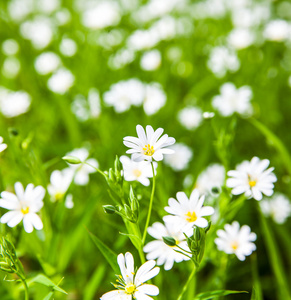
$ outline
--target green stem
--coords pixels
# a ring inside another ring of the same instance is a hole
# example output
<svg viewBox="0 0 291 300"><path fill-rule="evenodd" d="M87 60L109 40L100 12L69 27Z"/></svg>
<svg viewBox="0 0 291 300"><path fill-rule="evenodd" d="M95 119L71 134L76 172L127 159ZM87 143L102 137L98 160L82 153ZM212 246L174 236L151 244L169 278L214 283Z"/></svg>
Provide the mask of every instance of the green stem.
<svg viewBox="0 0 291 300"><path fill-rule="evenodd" d="M189 285L193 278L196 273L196 269L194 263L193 265L193 269L189 277L182 290L180 294L177 299L178 300L182 300L184 294L187 290L188 289L188 285ZM191 299L195 298L194 297L194 296L193 294ZM190 299L189 296L188 298Z"/></svg>
<svg viewBox="0 0 291 300"><path fill-rule="evenodd" d="M263 233L263 237L265 240L266 247L270 260L271 266L273 270L277 282L278 288L278 299L280 300L291 299L291 295L290 294L288 281L287 281L285 276L285 272L279 251L274 237L269 224L264 216L261 211L258 204L258 207L260 218L261 225Z"/></svg>
<svg viewBox="0 0 291 300"><path fill-rule="evenodd" d="M151 196L149 206L148 213L146 221L146 223L143 234L142 243L144 245L147 233L147 229L149 225L151 214L153 202L154 195L155 189L155 172L153 162L151 162L152 169L153 175L153 182Z"/></svg>
<svg viewBox="0 0 291 300"><path fill-rule="evenodd" d="M24 286L25 300L29 300L29 296L28 287L24 276L19 273L16 273L21 280Z"/></svg>
<svg viewBox="0 0 291 300"><path fill-rule="evenodd" d="M82 162L85 164L95 169L95 170L106 178L106 174L104 172L90 164L85 161L86 162Z"/></svg>

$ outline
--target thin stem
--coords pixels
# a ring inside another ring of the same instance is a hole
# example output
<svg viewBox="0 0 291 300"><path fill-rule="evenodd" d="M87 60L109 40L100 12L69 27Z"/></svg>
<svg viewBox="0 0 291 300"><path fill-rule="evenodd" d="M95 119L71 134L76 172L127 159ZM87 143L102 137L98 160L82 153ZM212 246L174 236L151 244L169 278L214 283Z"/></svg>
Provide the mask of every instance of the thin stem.
<svg viewBox="0 0 291 300"><path fill-rule="evenodd" d="M196 273L196 269L194 263L193 265L193 269L189 277L182 290L180 294L177 299L178 300L182 300L184 294L187 290L188 289L188 285L189 285L193 278ZM194 295L192 295L192 298L194 298Z"/></svg>
<svg viewBox="0 0 291 300"><path fill-rule="evenodd" d="M15 273L18 275L22 282L24 286L25 300L29 300L29 296L28 287L24 276L19 273Z"/></svg>
<svg viewBox="0 0 291 300"><path fill-rule="evenodd" d="M153 162L151 162L152 169L153 175L153 182L151 196L149 206L148 214L147 216L146 223L143 234L142 243L144 245L147 233L147 229L149 225L151 214L153 202L154 195L155 189L155 177L156 179L155 172Z"/></svg>
<svg viewBox="0 0 291 300"><path fill-rule="evenodd" d="M86 162L82 162L85 164L95 169L95 170L106 178L106 174L104 172L90 164L85 161Z"/></svg>

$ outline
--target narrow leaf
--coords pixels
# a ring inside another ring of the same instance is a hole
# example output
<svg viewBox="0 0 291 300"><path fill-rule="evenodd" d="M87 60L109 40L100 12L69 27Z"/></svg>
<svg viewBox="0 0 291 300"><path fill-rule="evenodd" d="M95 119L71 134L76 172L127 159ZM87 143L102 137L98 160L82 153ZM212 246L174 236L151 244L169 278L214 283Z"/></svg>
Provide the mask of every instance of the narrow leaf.
<svg viewBox="0 0 291 300"><path fill-rule="evenodd" d="M243 291L225 290L215 290L217 291L206 292L198 294L194 299L195 300L206 300L215 298L223 296L226 296L231 294L248 293L247 291Z"/></svg>
<svg viewBox="0 0 291 300"><path fill-rule="evenodd" d="M44 275L40 274L33 278L32 278L31 282L36 282L44 285L62 293L67 294L67 292L62 289L57 285L53 282L47 277Z"/></svg>
<svg viewBox="0 0 291 300"><path fill-rule="evenodd" d="M117 261L117 254L113 251L106 245L96 236L92 233L88 231L89 234L92 240L98 248L103 255L104 257L112 268L115 273L115 274L119 274L119 270L116 263Z"/></svg>
<svg viewBox="0 0 291 300"><path fill-rule="evenodd" d="M52 292L50 292L42 299L45 300L50 300L52 297L54 293L55 292L50 291Z"/></svg>

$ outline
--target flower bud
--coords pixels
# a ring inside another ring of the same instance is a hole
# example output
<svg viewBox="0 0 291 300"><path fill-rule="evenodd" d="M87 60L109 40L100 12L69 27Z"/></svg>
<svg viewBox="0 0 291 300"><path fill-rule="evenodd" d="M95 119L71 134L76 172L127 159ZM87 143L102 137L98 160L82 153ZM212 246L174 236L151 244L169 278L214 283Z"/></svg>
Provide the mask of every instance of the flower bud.
<svg viewBox="0 0 291 300"><path fill-rule="evenodd" d="M112 214L116 213L116 208L112 205L103 205L104 212L108 214Z"/></svg>
<svg viewBox="0 0 291 300"><path fill-rule="evenodd" d="M172 247L175 246L176 246L176 241L173 237L167 236L163 237L162 237L165 244Z"/></svg>
<svg viewBox="0 0 291 300"><path fill-rule="evenodd" d="M79 158L72 156L66 156L62 157L62 159L70 164L81 164L82 162Z"/></svg>

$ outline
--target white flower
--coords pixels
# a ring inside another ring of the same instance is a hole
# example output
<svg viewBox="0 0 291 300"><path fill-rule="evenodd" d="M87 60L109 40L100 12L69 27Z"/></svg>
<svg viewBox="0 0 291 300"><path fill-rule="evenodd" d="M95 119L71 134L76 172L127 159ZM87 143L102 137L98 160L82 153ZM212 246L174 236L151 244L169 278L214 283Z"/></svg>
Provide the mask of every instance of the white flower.
<svg viewBox="0 0 291 300"><path fill-rule="evenodd" d="M59 49L60 51L64 56L71 57L75 55L77 51L77 45L75 41L69 38L63 38L60 44Z"/></svg>
<svg viewBox="0 0 291 300"><path fill-rule="evenodd" d="M273 20L268 23L267 24L264 31L264 35L267 40L275 41L279 42L288 39L290 36L291 38L291 26L288 22L284 20L279 19L277 20Z"/></svg>
<svg viewBox="0 0 291 300"><path fill-rule="evenodd" d="M4 141L4 140L2 136L0 136L0 152L4 151L7 147L7 144L2 142Z"/></svg>
<svg viewBox="0 0 291 300"><path fill-rule="evenodd" d="M211 195L212 195L212 189L215 188L219 188L223 185L225 177L225 169L222 165L218 164L210 164L204 171L200 173L197 179L195 186L195 188L197 188L201 194L205 194L206 196Z"/></svg>
<svg viewBox="0 0 291 300"><path fill-rule="evenodd" d="M72 169L71 168L67 168L61 171L57 170L53 171L50 177L50 183L47 188L53 202L59 200L63 199L63 198L69 187L73 179L74 173Z"/></svg>
<svg viewBox="0 0 291 300"><path fill-rule="evenodd" d="M253 32L250 31L252 30L245 28L236 28L232 30L228 36L228 43L233 47L236 49L243 49L248 47L253 44L255 38Z"/></svg>
<svg viewBox="0 0 291 300"><path fill-rule="evenodd" d="M153 82L153 83L145 85L145 93L143 103L143 108L146 114L148 115L152 115L156 113L165 105L167 98L167 97L161 86L157 83Z"/></svg>
<svg viewBox="0 0 291 300"><path fill-rule="evenodd" d="M66 154L66 156L71 156L79 158L83 163L78 165L75 165L69 164L69 167L75 172L74 177L74 183L78 185L87 185L89 181L89 174L97 172L95 168L99 167L98 161L97 160L93 158L87 159L89 155L88 149L84 148L78 148L80 149L75 149L72 151ZM88 166L90 165L85 164L85 162L93 166L94 167Z"/></svg>
<svg viewBox="0 0 291 300"><path fill-rule="evenodd" d="M261 200L264 194L267 196L271 196L273 193L274 183L277 179L273 172L274 168L273 167L268 169L267 168L271 162L267 159L261 160L257 157L253 157L251 161L245 161L238 165L235 170L228 171L227 175L233 178L227 179L226 186L232 188L232 194L237 195L245 193L246 197L253 198L257 200Z"/></svg>
<svg viewBox="0 0 291 300"><path fill-rule="evenodd" d="M126 156L122 156L121 155L120 160L123 166L124 174L124 179L127 181L138 181L145 186L149 186L150 182L149 178L153 178L153 173L151 164L147 161L136 162L132 160ZM157 163L154 163L155 174L156 173Z"/></svg>
<svg viewBox="0 0 291 300"><path fill-rule="evenodd" d="M260 201L260 205L261 209L265 216L270 216L275 222L282 225L291 214L291 204L289 199L284 195L279 193L275 193L272 198L268 199L264 199Z"/></svg>
<svg viewBox="0 0 291 300"><path fill-rule="evenodd" d="M17 54L17 53L19 50L19 45L17 41L13 39L8 39L4 41L3 40L2 47L2 51L5 55L10 56Z"/></svg>
<svg viewBox="0 0 291 300"><path fill-rule="evenodd" d="M140 65L143 70L147 71L151 71L155 70L160 67L161 63L161 55L160 51L159 51L155 49L155 50L148 51L143 54L140 61Z"/></svg>
<svg viewBox="0 0 291 300"><path fill-rule="evenodd" d="M34 187L34 184L28 184L25 190L20 182L16 182L15 185L15 191L16 195L10 192L5 191L1 193L0 203L0 207L10 210L1 217L1 223L7 223L8 226L13 227L20 223L23 219L23 224L24 228L27 233L31 233L33 230L33 228L40 230L43 228L43 224L40 218L36 213L42 208L43 204L43 200L45 193L45 189L41 186Z"/></svg>
<svg viewBox="0 0 291 300"><path fill-rule="evenodd" d="M72 209L74 207L73 196L72 194L68 194L65 199L65 207L69 209Z"/></svg>
<svg viewBox="0 0 291 300"><path fill-rule="evenodd" d="M144 86L142 82L136 79L130 79L126 81L121 81L111 86L109 91L108 91L103 94L104 102L109 106L113 106L117 113L121 113L127 111L133 105L137 106L142 104L144 97Z"/></svg>
<svg viewBox="0 0 291 300"><path fill-rule="evenodd" d="M180 229L176 227L174 223L166 223L164 224L157 222L148 228L148 232L151 236L157 239L148 243L144 246L143 251L147 253L147 259L157 259L157 265L164 265L164 270L170 270L173 266L174 262L181 262L184 260L188 260L191 259L182 254L175 251L175 249L180 251L179 247L171 247L164 243L163 237L171 237L175 239L177 245L186 251L190 251L189 249L183 233ZM193 230L194 229L190 228L189 232L185 232L187 236L191 236Z"/></svg>
<svg viewBox="0 0 291 300"><path fill-rule="evenodd" d="M25 39L29 39L33 45L36 49L42 49L46 47L51 43L53 36L53 30L54 30L52 21L48 18L39 16L33 20L29 20L24 22L20 25L20 30L21 34Z"/></svg>
<svg viewBox="0 0 291 300"><path fill-rule="evenodd" d="M209 69L214 73L216 77L220 78L225 76L225 75L228 70L232 72L234 72L238 70L240 66L240 62L235 52L226 47L214 47L210 53L210 57L207 63Z"/></svg>
<svg viewBox="0 0 291 300"><path fill-rule="evenodd" d="M7 57L4 61L2 67L2 74L7 78L14 78L18 75L21 68L20 60L18 58L11 56L12 57Z"/></svg>
<svg viewBox="0 0 291 300"><path fill-rule="evenodd" d="M61 68L56 71L49 79L47 83L48 88L55 93L59 94L63 94L65 93L73 86L75 79L74 75L68 70L64 68Z"/></svg>
<svg viewBox="0 0 291 300"><path fill-rule="evenodd" d="M243 86L237 89L233 83L228 83L223 84L220 88L220 95L215 96L212 101L213 107L217 109L222 116L230 116L236 112L243 116L248 116L252 114L252 107L250 101L252 97L252 89L248 86Z"/></svg>
<svg viewBox="0 0 291 300"><path fill-rule="evenodd" d="M58 55L53 52L44 52L37 57L34 64L36 70L39 74L44 75L48 74L54 71L60 66L61 62L61 61Z"/></svg>
<svg viewBox="0 0 291 300"><path fill-rule="evenodd" d="M16 92L5 89L0 89L0 108L1 112L5 117L10 118L26 113L29 110L31 102L31 98L29 94L23 91L16 91Z"/></svg>
<svg viewBox="0 0 291 300"><path fill-rule="evenodd" d="M172 155L168 156L165 157L165 164L169 165L172 169L176 171L180 171L185 170L188 166L193 156L193 152L191 148L186 145L182 143L176 143L176 144L171 147L171 149L175 151Z"/></svg>
<svg viewBox="0 0 291 300"><path fill-rule="evenodd" d="M125 146L129 147L130 149L125 152L131 154L134 161L140 161L145 160L152 161L153 159L157 161L161 161L164 154L173 154L174 151L165 147L169 146L175 143L175 139L165 134L161 136L164 130L165 129L159 128L155 131L153 130L152 126L148 125L146 127L146 133L142 125L137 125L136 128L138 138L129 136L125 137L123 142Z"/></svg>
<svg viewBox="0 0 291 300"><path fill-rule="evenodd" d="M200 108L192 106L189 106L184 108L178 112L178 120L182 126L189 130L193 130L197 128L201 123L203 119L202 111Z"/></svg>
<svg viewBox="0 0 291 300"><path fill-rule="evenodd" d="M118 264L120 268L121 274L118 278L118 283L114 285L118 290L111 291L101 296L100 300L132 300L133 296L137 300L148 300L153 299L147 295L154 296L159 295L159 288L151 284L145 284L146 281L156 276L159 272L159 267L154 267L156 263L152 260L145 262L135 273L134 266L134 261L133 257L131 253L127 252L125 255L119 254L117 258Z"/></svg>
<svg viewBox="0 0 291 300"><path fill-rule="evenodd" d="M239 222L235 221L231 224L226 224L224 227L225 230L221 230L221 229L217 231L218 238L215 239L215 242L219 250L223 251L228 254L235 254L240 261L245 260L245 256L249 256L256 248L256 245L252 242L256 240L256 234L251 231L250 226L244 225L240 228Z"/></svg>
<svg viewBox="0 0 291 300"><path fill-rule="evenodd" d="M169 199L168 204L170 206L164 207L166 211L171 214L163 217L164 222L175 223L177 227L182 228L186 230L190 227L192 228L194 224L198 227L204 228L208 226L208 221L202 217L211 215L214 213L214 209L209 206L203 206L205 196L203 194L200 198L198 189L194 189L191 194L189 200L184 192L180 192L176 193L177 199L172 198Z"/></svg>
<svg viewBox="0 0 291 300"><path fill-rule="evenodd" d="M109 26L117 25L119 23L121 16L120 10L118 5L116 2L105 0L107 1L103 1L93 2L95 1L88 2L88 6L83 13L82 18L82 22L85 27L92 29L96 29L105 28Z"/></svg>

